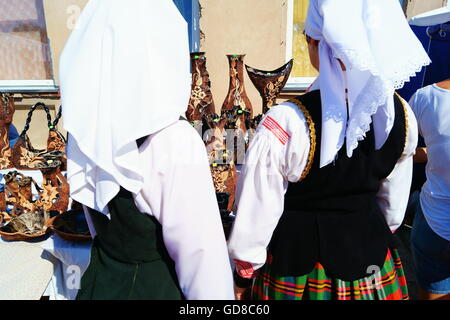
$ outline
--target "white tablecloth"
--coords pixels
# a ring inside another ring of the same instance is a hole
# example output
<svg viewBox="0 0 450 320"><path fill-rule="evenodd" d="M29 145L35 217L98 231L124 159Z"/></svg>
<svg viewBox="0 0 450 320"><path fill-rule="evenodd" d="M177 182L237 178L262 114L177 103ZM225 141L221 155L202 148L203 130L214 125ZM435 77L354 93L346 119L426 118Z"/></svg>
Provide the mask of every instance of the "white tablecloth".
<svg viewBox="0 0 450 320"><path fill-rule="evenodd" d="M6 241L0 238L0 300L38 300L43 296L49 296L51 300L71 300L75 298L78 291L79 282L89 263L90 257L91 242L85 243L74 243L63 240L55 234L46 240L39 242Z"/></svg>
<svg viewBox="0 0 450 320"><path fill-rule="evenodd" d="M39 300L42 296L52 278L55 268L57 268L59 263L57 259L44 251L39 243L25 242L10 242L0 239L0 300Z"/></svg>
<svg viewBox="0 0 450 320"><path fill-rule="evenodd" d="M72 300L76 298L82 276L88 267L90 260L90 254L92 242L73 242L65 241L55 234L40 245L46 252L50 254L60 262L59 267L55 271L44 295L50 297L50 300Z"/></svg>

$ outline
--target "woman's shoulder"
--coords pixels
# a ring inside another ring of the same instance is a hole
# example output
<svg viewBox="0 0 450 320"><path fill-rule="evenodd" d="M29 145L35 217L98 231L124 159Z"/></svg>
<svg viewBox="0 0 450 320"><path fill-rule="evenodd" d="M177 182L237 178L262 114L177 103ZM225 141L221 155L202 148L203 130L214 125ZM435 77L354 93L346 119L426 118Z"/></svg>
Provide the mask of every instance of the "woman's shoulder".
<svg viewBox="0 0 450 320"><path fill-rule="evenodd" d="M175 165L207 165L207 154L205 146L198 132L192 127L188 121L181 120L173 123L161 130L149 136L139 149L142 160L145 164L146 159L151 159L156 168L168 168Z"/></svg>
<svg viewBox="0 0 450 320"><path fill-rule="evenodd" d="M308 128L307 119L304 112L291 100L287 100L271 108L265 115L258 129L261 133L277 139L281 141L283 145L285 145L294 138L295 141L303 139L298 139L300 135L303 136L308 134Z"/></svg>
<svg viewBox="0 0 450 320"><path fill-rule="evenodd" d="M203 142L200 135L192 126L188 121L184 120L178 120L159 131L151 135L148 140L148 143L155 146L158 145L163 145L166 149L172 147L180 151L186 149L186 147L191 148L197 149L204 146Z"/></svg>
<svg viewBox="0 0 450 320"><path fill-rule="evenodd" d="M288 125L296 125L299 123L304 123L310 115L311 110L315 108L320 110L320 91L314 91L312 92L308 92L303 95L291 98L278 105L273 107L266 115L280 120Z"/></svg>

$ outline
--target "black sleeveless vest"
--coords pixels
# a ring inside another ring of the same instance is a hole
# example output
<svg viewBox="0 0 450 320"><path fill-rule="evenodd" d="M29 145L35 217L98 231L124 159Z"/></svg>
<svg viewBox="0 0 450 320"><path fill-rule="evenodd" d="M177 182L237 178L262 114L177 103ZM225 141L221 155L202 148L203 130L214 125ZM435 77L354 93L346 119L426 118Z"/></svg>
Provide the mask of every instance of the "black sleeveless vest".
<svg viewBox="0 0 450 320"><path fill-rule="evenodd" d="M384 146L379 150L375 150L374 136L372 128L354 151L351 158L347 157L345 144L340 150L335 162L323 168L319 167L320 159L321 125L322 121L320 91L314 91L296 98L307 111L310 122L314 124L316 148L308 176L297 183L290 183L285 198L284 212L272 237L269 247L269 252L272 256L271 271L280 276L300 276L311 272L317 262L321 263L328 275L346 281L354 281L371 275L369 267L377 266L381 269L387 256L388 247L392 247L392 234L376 201L376 195L379 189L380 181L388 176L393 170L405 147L407 130L407 121L404 106L399 98L395 96L395 124Z"/></svg>

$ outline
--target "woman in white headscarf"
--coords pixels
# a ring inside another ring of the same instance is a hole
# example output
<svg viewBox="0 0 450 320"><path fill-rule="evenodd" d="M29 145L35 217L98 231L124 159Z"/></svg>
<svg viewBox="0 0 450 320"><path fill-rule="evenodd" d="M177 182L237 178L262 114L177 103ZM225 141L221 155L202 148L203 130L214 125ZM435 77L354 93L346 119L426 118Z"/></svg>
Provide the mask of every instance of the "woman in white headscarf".
<svg viewBox="0 0 450 320"><path fill-rule="evenodd" d="M237 298L244 298L246 293L257 299L408 299L408 293L401 262L392 241L392 234L401 225L407 204L412 174L412 159L417 141L417 125L409 105L393 92L430 61L422 46L409 27L397 0L311 0L305 27L312 65L321 73L308 93L272 108L264 118L250 146L237 190L237 207L236 219L229 242L229 252L237 266L234 274Z"/></svg>
<svg viewBox="0 0 450 320"><path fill-rule="evenodd" d="M233 299L232 274L204 145L195 130L179 117L186 112L190 87L189 58L187 25L172 1L162 0L107 0L90 0L83 12L63 52L60 69L61 91L64 108L64 125L69 134L68 151L68 177L71 187L71 198L84 205L91 232L95 236L89 266L82 279L77 299Z"/></svg>

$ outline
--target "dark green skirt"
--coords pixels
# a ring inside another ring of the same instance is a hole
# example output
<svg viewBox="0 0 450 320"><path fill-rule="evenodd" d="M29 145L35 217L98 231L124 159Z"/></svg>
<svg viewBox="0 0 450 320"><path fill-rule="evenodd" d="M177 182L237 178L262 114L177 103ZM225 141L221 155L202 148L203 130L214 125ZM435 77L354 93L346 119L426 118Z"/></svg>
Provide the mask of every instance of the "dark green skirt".
<svg viewBox="0 0 450 320"><path fill-rule="evenodd" d="M179 300L184 298L177 284L177 280L168 267L166 262L160 259L154 261L138 264L129 264L118 261L110 257L98 246L94 245L91 252L91 262L81 281L81 286L76 300Z"/></svg>

